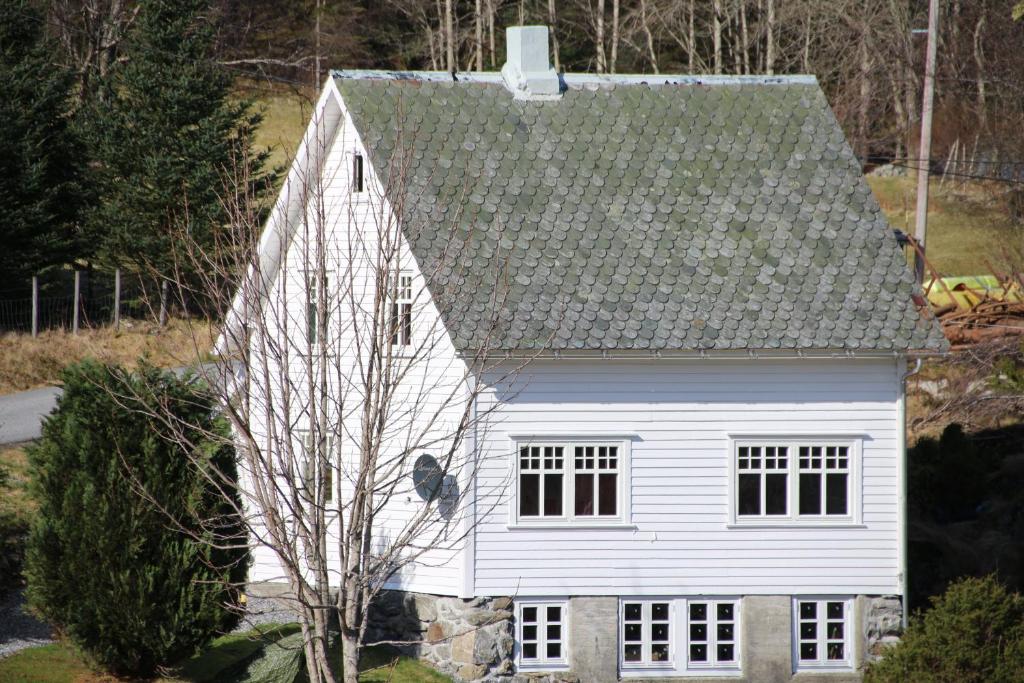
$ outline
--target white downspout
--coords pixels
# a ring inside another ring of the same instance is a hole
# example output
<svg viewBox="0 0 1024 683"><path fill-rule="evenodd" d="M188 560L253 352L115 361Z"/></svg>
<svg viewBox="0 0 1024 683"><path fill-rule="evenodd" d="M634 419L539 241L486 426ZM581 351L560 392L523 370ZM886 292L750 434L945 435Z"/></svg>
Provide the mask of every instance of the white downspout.
<svg viewBox="0 0 1024 683"><path fill-rule="evenodd" d="M900 536L899 543L901 584L903 605L902 614L902 627L905 632L909 624L908 583L909 547L908 520L908 461L906 443L907 424L906 419L906 380L920 371L922 364L922 358L917 358L913 369L904 373L900 377L899 389L898 412L899 435L898 444L900 463L898 498L898 507Z"/></svg>

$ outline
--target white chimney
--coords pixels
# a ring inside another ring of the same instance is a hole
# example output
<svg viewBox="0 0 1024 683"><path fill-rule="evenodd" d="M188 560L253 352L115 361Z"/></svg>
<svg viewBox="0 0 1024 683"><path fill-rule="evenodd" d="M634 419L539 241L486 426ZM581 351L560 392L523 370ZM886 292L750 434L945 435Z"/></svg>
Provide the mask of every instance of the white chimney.
<svg viewBox="0 0 1024 683"><path fill-rule="evenodd" d="M548 26L518 26L506 28L507 60L501 71L504 82L517 99L553 99L560 96L560 81L549 60Z"/></svg>

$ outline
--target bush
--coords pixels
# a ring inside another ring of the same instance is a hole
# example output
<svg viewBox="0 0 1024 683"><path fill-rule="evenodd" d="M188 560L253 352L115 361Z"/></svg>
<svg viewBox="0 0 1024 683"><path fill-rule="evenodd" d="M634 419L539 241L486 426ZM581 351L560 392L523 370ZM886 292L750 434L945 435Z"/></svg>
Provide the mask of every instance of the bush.
<svg viewBox="0 0 1024 683"><path fill-rule="evenodd" d="M196 383L144 365L134 373L89 361L64 371L64 392L54 413L44 423L42 440L28 450L32 491L40 507L30 534L25 567L30 604L70 638L94 663L117 675L145 676L190 654L239 622L238 613L225 607L237 604L237 587L246 577L248 558L241 519L233 514L233 505L209 481L210 474L235 479L234 451L223 438L228 432L211 399ZM169 436L167 423L153 416L160 413L173 417L194 448L187 454Z"/></svg>
<svg viewBox="0 0 1024 683"><path fill-rule="evenodd" d="M892 683L910 681L917 683L1006 683L1024 681L1024 599L1020 594L1009 592L993 576L982 578L965 578L951 585L943 595L932 598L933 607L912 622L900 643L886 650L882 660L869 667L865 679L866 683Z"/></svg>
<svg viewBox="0 0 1024 683"><path fill-rule="evenodd" d="M21 575L24 556L25 539L28 529L24 520L15 515L5 511L0 511L0 597L8 591L21 585L22 581Z"/></svg>

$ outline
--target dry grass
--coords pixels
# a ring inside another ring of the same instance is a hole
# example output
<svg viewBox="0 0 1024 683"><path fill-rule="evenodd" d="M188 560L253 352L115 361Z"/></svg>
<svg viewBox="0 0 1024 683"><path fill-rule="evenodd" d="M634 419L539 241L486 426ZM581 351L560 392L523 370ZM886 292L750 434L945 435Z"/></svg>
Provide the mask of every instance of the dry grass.
<svg viewBox="0 0 1024 683"><path fill-rule="evenodd" d="M108 328L81 331L77 336L62 330L47 331L34 338L27 334L11 333L0 336L0 395L59 383L61 370L68 365L89 357L110 363L119 363L131 368L141 357L160 367L175 367L192 364L198 359L206 360L211 344L210 327L204 323L172 320L164 329L152 322L124 321L120 331Z"/></svg>
<svg viewBox="0 0 1024 683"><path fill-rule="evenodd" d="M941 184L933 180L929 198L928 243L928 258L944 276L989 274L993 266L998 268L1007 247L1018 249L1024 245L1024 230L1009 217L1004 197L999 194L1006 188L989 183L974 182ZM869 177L868 181L892 226L912 235L914 231L916 192L916 181L914 177Z"/></svg>

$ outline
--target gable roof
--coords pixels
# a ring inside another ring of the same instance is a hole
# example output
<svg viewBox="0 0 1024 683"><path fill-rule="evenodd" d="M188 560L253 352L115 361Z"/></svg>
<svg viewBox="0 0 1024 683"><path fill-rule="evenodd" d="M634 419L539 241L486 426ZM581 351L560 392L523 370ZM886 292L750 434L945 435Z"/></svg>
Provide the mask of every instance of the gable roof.
<svg viewBox="0 0 1024 683"><path fill-rule="evenodd" d="M442 224L455 202L461 206L455 227L467 240L453 257L439 231L417 230L409 235L411 250L424 271L432 273L431 289L457 349L471 350L486 342L505 350L748 350L945 351L946 342L934 319L922 319L910 298L916 287L897 244L819 87L813 77L727 78L564 76L561 98L533 102L513 98L498 76L426 73L334 72L334 81L375 169L387 187L390 173L402 173L404 201L392 201L406 224ZM493 294L465 277L499 267L508 268L508 285L500 304L497 335L486 330L495 315Z"/></svg>

